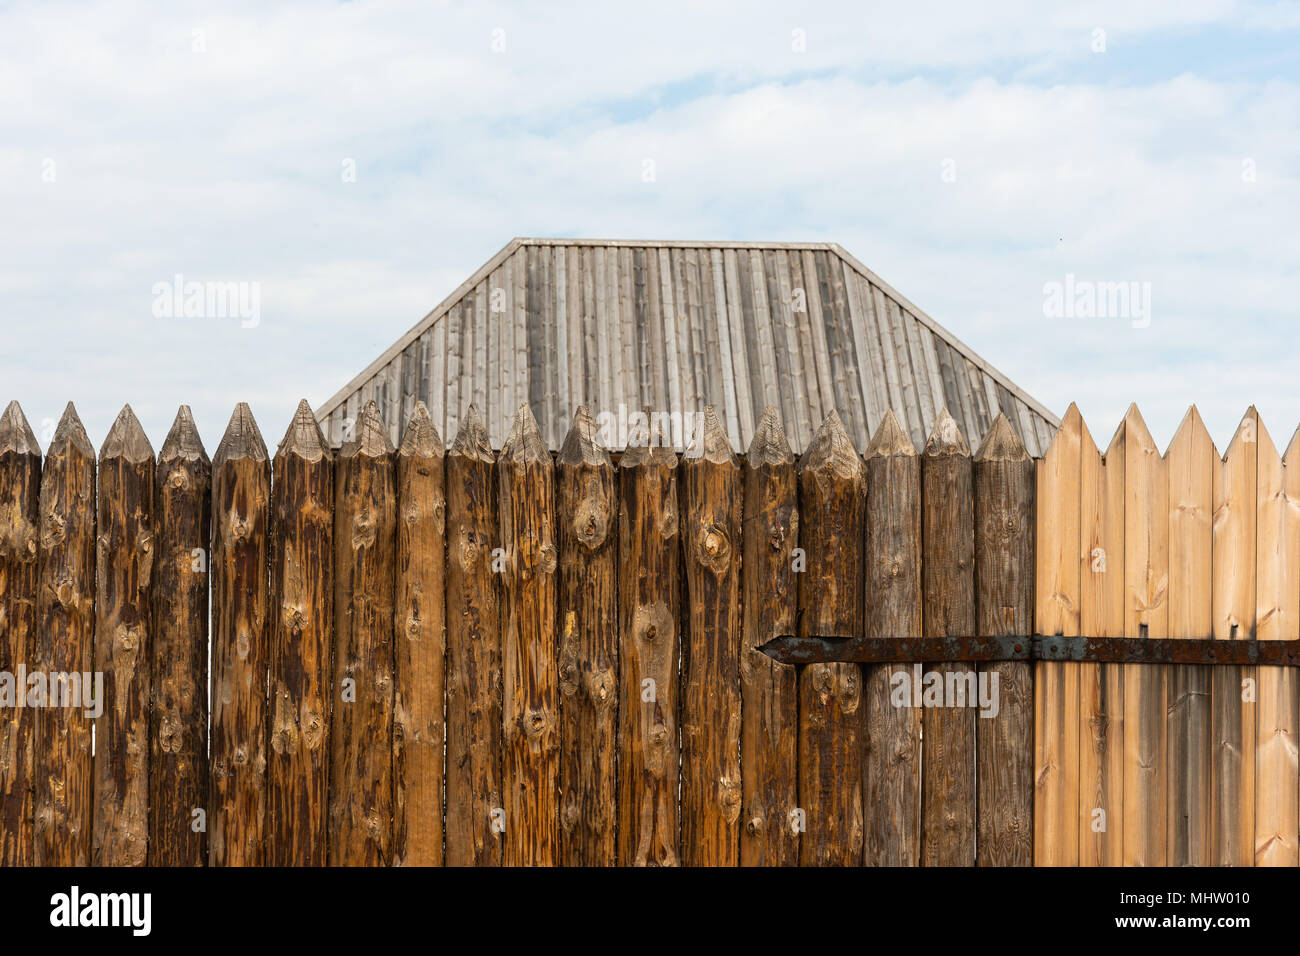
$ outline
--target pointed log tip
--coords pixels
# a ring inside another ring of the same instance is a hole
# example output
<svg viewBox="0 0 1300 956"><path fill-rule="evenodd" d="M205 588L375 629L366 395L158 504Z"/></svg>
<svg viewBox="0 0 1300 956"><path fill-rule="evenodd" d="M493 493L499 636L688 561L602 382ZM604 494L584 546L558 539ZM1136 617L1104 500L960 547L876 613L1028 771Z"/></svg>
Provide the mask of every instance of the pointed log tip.
<svg viewBox="0 0 1300 956"><path fill-rule="evenodd" d="M348 458L357 456L377 458L392 454L394 450L388 431L376 402L372 399L366 403L354 426L353 440L344 442L339 453L340 458Z"/></svg>
<svg viewBox="0 0 1300 956"><path fill-rule="evenodd" d="M598 467L610 465L611 460L607 451L598 440L598 428L587 406L581 405L575 412L572 424L559 453L558 460L559 464L577 465L584 464Z"/></svg>
<svg viewBox="0 0 1300 956"><path fill-rule="evenodd" d="M906 456L914 458L917 454L917 450L911 438L901 425L893 410L889 409L871 440L865 453L866 458Z"/></svg>
<svg viewBox="0 0 1300 956"><path fill-rule="evenodd" d="M793 462L794 456L776 408L770 405L765 408L748 450L748 460L751 468L757 469L765 465L781 465Z"/></svg>
<svg viewBox="0 0 1300 956"><path fill-rule="evenodd" d="M234 410L214 456L214 463L218 465L228 460L241 458L257 461L267 461L268 455L262 435L249 406L241 401Z"/></svg>
<svg viewBox="0 0 1300 956"><path fill-rule="evenodd" d="M443 458L445 451L442 440L423 401L418 401L406 425L398 451L400 457Z"/></svg>
<svg viewBox="0 0 1300 956"><path fill-rule="evenodd" d="M85 457L94 460L95 452L73 403L68 402L56 428L48 453L53 455L71 447Z"/></svg>
<svg viewBox="0 0 1300 956"><path fill-rule="evenodd" d="M494 458L485 426L476 405L471 404L464 417L449 451L447 455L475 459L492 463Z"/></svg>
<svg viewBox="0 0 1300 956"><path fill-rule="evenodd" d="M529 404L525 402L520 405L507 438L501 449L499 460L520 463L536 462L549 460L549 451L540 431L538 424Z"/></svg>
<svg viewBox="0 0 1300 956"><path fill-rule="evenodd" d="M40 459L41 450L36 438L18 402L14 400L9 403L0 419L0 454L11 453L22 455L34 455Z"/></svg>
<svg viewBox="0 0 1300 956"><path fill-rule="evenodd" d="M735 461L735 455L728 436L720 422L712 405L706 405L704 412L697 417L685 451L685 458L692 460L703 460L719 464Z"/></svg>
<svg viewBox="0 0 1300 956"><path fill-rule="evenodd" d="M975 456L976 462L1001 461L1027 461L1031 459L1020 437L1005 414L999 413L985 435Z"/></svg>
<svg viewBox="0 0 1300 956"><path fill-rule="evenodd" d="M814 470L828 470L843 477L863 477L864 466L837 412L833 409L818 429L812 441L805 452L801 464L800 472Z"/></svg>
<svg viewBox="0 0 1300 956"><path fill-rule="evenodd" d="M179 408L176 416L157 457L160 462L178 459L208 463L208 458L189 406L182 404Z"/></svg>
<svg viewBox="0 0 1300 956"><path fill-rule="evenodd" d="M651 414L650 406L645 406L643 413L642 420L629 429L628 443L620 460L620 467L631 468L643 465L663 465L671 468L676 466L677 459L671 438L664 430L664 421Z"/></svg>
<svg viewBox="0 0 1300 956"><path fill-rule="evenodd" d="M141 463L154 458L154 451L138 419L128 403L123 408L112 425L101 449L100 461L119 458L131 463Z"/></svg>
<svg viewBox="0 0 1300 956"><path fill-rule="evenodd" d="M936 422L925 445L924 453L926 457L943 457L948 456L969 457L970 451L967 441L956 422L945 406Z"/></svg>
<svg viewBox="0 0 1300 956"><path fill-rule="evenodd" d="M312 409L306 399L302 399L297 408L286 432L277 449L276 457L291 455L312 462L331 459L332 455Z"/></svg>

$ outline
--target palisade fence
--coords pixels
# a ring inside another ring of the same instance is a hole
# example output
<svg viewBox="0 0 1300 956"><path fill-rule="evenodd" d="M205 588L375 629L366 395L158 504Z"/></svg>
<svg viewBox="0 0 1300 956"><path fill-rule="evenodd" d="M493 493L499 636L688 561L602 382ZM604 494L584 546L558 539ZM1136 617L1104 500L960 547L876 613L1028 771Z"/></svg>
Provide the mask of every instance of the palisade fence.
<svg viewBox="0 0 1300 956"><path fill-rule="evenodd" d="M97 458L70 404L44 457L16 402L0 420L0 865L319 865L1055 865L1297 862L1296 672L1288 667L945 660L929 664L779 663L758 648L779 635L871 638L1062 635L1279 640L1300 638L1300 465L1289 469L1251 409L1222 461L1193 410L1163 457L1132 409L1103 457L1072 405L1048 454L1036 463L1000 415L975 452L945 411L921 451L890 412L861 455L833 411L799 461L769 408L745 457L735 455L710 409L697 446L681 456L644 435L611 458L585 409L552 457L526 404L498 454L472 407L448 450L420 404L394 449L374 402L358 417L352 441L332 452L304 401L273 458L241 403L210 463L184 406L157 457L128 406L117 419ZM921 673L951 674L947 687L996 688L991 707L973 705L906 689ZM77 697L76 706L18 706L40 680ZM83 683L50 675L104 675L96 706Z"/></svg>

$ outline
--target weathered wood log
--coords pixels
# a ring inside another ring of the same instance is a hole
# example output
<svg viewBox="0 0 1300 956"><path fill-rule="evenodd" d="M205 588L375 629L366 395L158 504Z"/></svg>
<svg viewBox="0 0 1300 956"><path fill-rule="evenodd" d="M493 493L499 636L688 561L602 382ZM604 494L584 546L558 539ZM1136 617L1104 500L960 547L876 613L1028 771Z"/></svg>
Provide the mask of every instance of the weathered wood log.
<svg viewBox="0 0 1300 956"><path fill-rule="evenodd" d="M741 582L743 478L741 468L712 406L706 406L697 448L688 449L682 461L682 514L685 519L684 550L687 611L682 647L681 744L681 818L682 862L689 866L736 866L739 860L738 823L742 798L740 756L742 703L739 670L741 627Z"/></svg>
<svg viewBox="0 0 1300 956"><path fill-rule="evenodd" d="M801 635L850 636L862 632L862 560L865 508L865 474L863 465L836 411L832 411L820 427L800 464L800 546L806 556L806 568L799 580L799 631ZM804 866L860 865L863 845L862 770L863 710L861 706L862 676L859 664L809 664L799 675L799 801L806 827L800 838L800 862Z"/></svg>
<svg viewBox="0 0 1300 956"><path fill-rule="evenodd" d="M213 461L212 621L212 683L210 864L216 866L258 866L266 862L267 770L267 683L270 666L269 631L269 578L271 478L267 449L248 405L237 404Z"/></svg>
<svg viewBox="0 0 1300 956"><path fill-rule="evenodd" d="M974 498L976 623L980 636L1029 636L1033 631L1036 466L1005 415L999 414L986 434L973 462ZM976 722L977 786L977 863L982 866L1033 866L1033 737L1034 691L1030 664L1018 662L979 665L980 681L986 681L997 713L980 712Z"/></svg>
<svg viewBox="0 0 1300 956"><path fill-rule="evenodd" d="M938 637L974 633L975 623L973 474L969 446L946 408L940 413L921 458L922 495L923 637ZM975 759L977 709L968 700L975 672L969 664L940 664L927 668L942 679L946 693L949 685L965 683L967 699L963 707L948 699L945 706L926 706L923 711L922 830L922 863L927 866L974 865L975 859L976 824Z"/></svg>
<svg viewBox="0 0 1300 956"><path fill-rule="evenodd" d="M560 633L561 799L561 863L572 866L611 866L617 863L617 778L616 774L618 663L617 545L618 498L613 465L596 438L596 424L585 407L579 408L557 459L557 515L559 550L558 597Z"/></svg>
<svg viewBox="0 0 1300 956"><path fill-rule="evenodd" d="M798 676L795 666L777 663L757 648L778 635L794 633L797 607L797 577L792 565L799 532L798 481L792 453L774 407L767 406L750 446L744 472L743 593L744 634L740 662L742 700L741 761L743 796L740 861L743 866L793 866L798 864L799 835L790 818L797 805L798 758Z"/></svg>
<svg viewBox="0 0 1300 956"><path fill-rule="evenodd" d="M639 427L620 460L619 569L620 644L619 797L619 861L621 865L678 865L678 826L679 758L677 711L678 691L678 629L680 608L679 529L676 477L677 459L665 435Z"/></svg>
<svg viewBox="0 0 1300 956"><path fill-rule="evenodd" d="M440 866L443 859L443 790L445 667L445 539L444 446L422 401L418 402L405 430L396 463L398 506L396 604L394 645L395 681L393 741L393 861L395 865Z"/></svg>
<svg viewBox="0 0 1300 956"><path fill-rule="evenodd" d="M513 866L554 865L559 852L559 707L557 678L555 500L555 468L529 405L522 404L497 461L500 541L504 552L502 627L503 741L503 785L507 827L503 862Z"/></svg>
<svg viewBox="0 0 1300 956"><path fill-rule="evenodd" d="M878 638L921 635L921 489L920 460L913 442L890 409L878 428L865 454L866 505L865 592L867 636ZM916 866L920 863L921 711L908 700L905 706L895 706L893 680L902 667L875 665L864 668L866 742L863 785L865 811L864 862L872 866Z"/></svg>
<svg viewBox="0 0 1300 956"><path fill-rule="evenodd" d="M96 558L96 456L73 405L69 402L60 420L47 453L40 491L40 561L35 656L39 669L46 674L61 673L87 675L93 670ZM87 866L91 860L93 779L90 707L41 707L35 721L34 818L36 864L48 866Z"/></svg>
<svg viewBox="0 0 1300 956"><path fill-rule="evenodd" d="M392 816L392 766L396 505L394 451L376 403L368 401L356 424L356 439L343 445L337 457L335 507L335 667L330 768L330 864L338 866L387 866L391 860Z"/></svg>
<svg viewBox="0 0 1300 956"><path fill-rule="evenodd" d="M445 460L449 533L447 579L447 753L446 864L452 866L495 866L501 863L505 821L501 787L502 707L499 576L494 572L498 542L493 456L478 409L471 405Z"/></svg>
<svg viewBox="0 0 1300 956"><path fill-rule="evenodd" d="M41 471L41 450L17 402L11 402L0 418L0 673L12 675L13 685L0 691L0 866L30 866L34 861L33 830L34 742L35 710L22 706L27 687L16 684L18 673L34 670L37 633L37 602L39 582L39 514Z"/></svg>
<svg viewBox="0 0 1300 956"><path fill-rule="evenodd" d="M273 459L273 481L270 661L271 720L268 768L268 864L279 866L325 865L327 861L328 763L332 693L332 655L334 626L333 581L334 460L307 402L303 399Z"/></svg>
<svg viewBox="0 0 1300 956"><path fill-rule="evenodd" d="M100 451L99 470L95 660L95 670L103 673L103 712L95 724L93 820L93 864L99 866L145 865L148 848L149 726L152 574L155 555L155 460L153 450L129 404L117 417Z"/></svg>
<svg viewBox="0 0 1300 956"><path fill-rule="evenodd" d="M188 406L182 405L159 453L156 480L158 562L154 590L151 685L153 697L150 764L150 864L156 866L202 866L207 862L208 758L208 552L211 511L211 467Z"/></svg>

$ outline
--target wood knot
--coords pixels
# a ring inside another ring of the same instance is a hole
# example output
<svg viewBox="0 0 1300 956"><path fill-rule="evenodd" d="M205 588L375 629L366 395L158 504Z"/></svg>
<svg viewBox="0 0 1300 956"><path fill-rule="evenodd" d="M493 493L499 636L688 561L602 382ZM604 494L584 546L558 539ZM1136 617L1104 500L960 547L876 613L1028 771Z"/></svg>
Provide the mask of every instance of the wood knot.
<svg viewBox="0 0 1300 956"><path fill-rule="evenodd" d="M729 538L723 529L715 525L711 525L704 528L699 540L698 553L700 562L716 574L722 574L728 567L731 549Z"/></svg>
<svg viewBox="0 0 1300 956"><path fill-rule="evenodd" d="M171 473L167 483L173 489L182 489L188 487L189 481L187 473L182 469L177 469Z"/></svg>

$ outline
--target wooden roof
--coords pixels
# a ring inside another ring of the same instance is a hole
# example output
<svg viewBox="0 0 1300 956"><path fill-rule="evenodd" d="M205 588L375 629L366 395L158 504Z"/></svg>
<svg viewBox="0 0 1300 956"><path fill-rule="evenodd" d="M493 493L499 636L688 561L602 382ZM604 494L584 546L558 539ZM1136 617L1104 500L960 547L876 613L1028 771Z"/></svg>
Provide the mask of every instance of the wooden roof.
<svg viewBox="0 0 1300 956"><path fill-rule="evenodd" d="M494 447L501 447L520 402L529 402L551 449L560 448L578 404L617 418L621 404L629 415L647 405L658 412L698 412L712 403L736 451L747 448L767 404L778 408L793 450L803 452L826 414L836 408L860 451L891 407L919 449L945 405L975 447L1000 410L1006 413L1032 455L1044 453L1060 420L839 246L832 243L756 243L514 239L316 412L335 447L369 398L377 401L395 441L418 400L425 402L444 441L451 441L470 402L478 404Z"/></svg>

